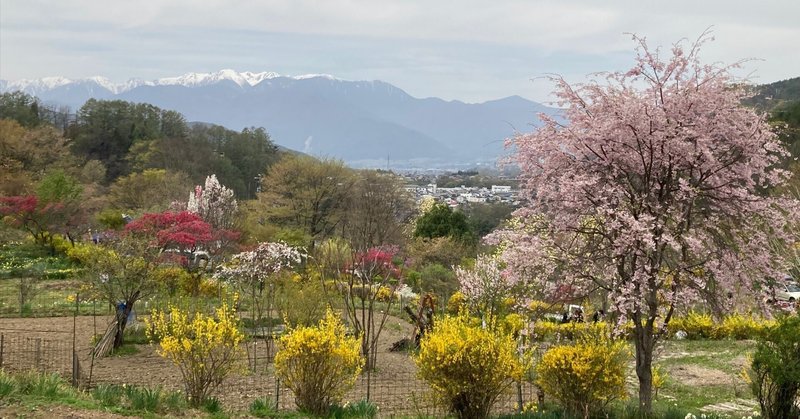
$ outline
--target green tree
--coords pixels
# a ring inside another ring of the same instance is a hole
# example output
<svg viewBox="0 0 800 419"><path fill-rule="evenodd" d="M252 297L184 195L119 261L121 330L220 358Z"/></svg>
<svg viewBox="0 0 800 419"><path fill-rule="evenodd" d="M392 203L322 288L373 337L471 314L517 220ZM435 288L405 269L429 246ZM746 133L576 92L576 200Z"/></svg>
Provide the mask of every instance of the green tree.
<svg viewBox="0 0 800 419"><path fill-rule="evenodd" d="M56 170L47 174L40 182L37 187L37 195L41 201L48 203L57 202L76 201L80 199L84 187L79 183L77 179L68 175L62 170Z"/></svg>
<svg viewBox="0 0 800 419"><path fill-rule="evenodd" d="M470 227L478 237L483 237L490 233L504 221L510 218L511 214L515 209L512 205L504 203L472 203L466 205L464 211L467 217Z"/></svg>
<svg viewBox="0 0 800 419"><path fill-rule="evenodd" d="M68 252L71 257L81 261L87 269L86 277L90 285L102 295L109 304L117 308L114 322L110 325L107 335L113 337L113 348L119 348L124 342L124 334L129 315L137 302L154 294L158 288L154 273L159 264L160 249L151 245L151 240L130 235L120 235L115 240L107 241L102 245L87 245L77 246Z"/></svg>
<svg viewBox="0 0 800 419"><path fill-rule="evenodd" d="M433 293L441 297L441 301L446 301L459 288L459 284L452 269L449 269L437 263L433 263L423 266L419 273L420 275L420 283L419 287L422 292L428 292Z"/></svg>
<svg viewBox="0 0 800 419"><path fill-rule="evenodd" d="M279 156L277 148L264 129L251 127L243 129L240 133L236 133L220 145L220 150L238 172L239 190L234 189L237 195L248 199L256 197L259 178L270 166L278 160ZM221 177L222 182L226 180Z"/></svg>
<svg viewBox="0 0 800 419"><path fill-rule="evenodd" d="M48 228L51 236L55 233L61 234L74 244L80 231L87 225L87 218L82 203L84 187L77 179L67 174L62 170L56 170L47 174L39 183L37 187L37 196L41 206L54 208L54 216L50 221Z"/></svg>
<svg viewBox="0 0 800 419"><path fill-rule="evenodd" d="M765 337L759 340L757 347L752 359L751 368L748 372L753 392L759 402L763 418L778 419L797 418L800 412L795 402L800 391L800 319L795 315L780 319L777 326L768 330Z"/></svg>
<svg viewBox="0 0 800 419"><path fill-rule="evenodd" d="M789 152L790 154L785 160L785 164L789 165L800 156L800 98L797 100L778 107L772 110L770 117L770 122Z"/></svg>
<svg viewBox="0 0 800 419"><path fill-rule="evenodd" d="M431 239L441 237L448 237L470 241L474 236L466 217L463 212L457 211L453 211L447 204L436 204L429 210L422 215L417 221L414 236Z"/></svg>
<svg viewBox="0 0 800 419"><path fill-rule="evenodd" d="M15 121L26 128L32 128L40 125L42 121L39 116L39 104L36 98L20 91L17 91L0 94L0 119L10 119Z"/></svg>
<svg viewBox="0 0 800 419"><path fill-rule="evenodd" d="M246 199L255 198L258 187L258 179L281 155L263 128L247 128L239 132L229 130L223 127L196 124L186 134L165 136L157 139L138 142L131 147L127 159L132 170L140 170L155 168L185 172L195 184L200 183L210 174L216 174L220 182L233 189L237 196ZM176 159L177 154L182 158Z"/></svg>
<svg viewBox="0 0 800 419"><path fill-rule="evenodd" d="M184 119L178 112L166 111L149 104L136 104L123 101L100 101L90 98L78 112L78 123L74 129L68 131L72 140L72 150L80 157L98 160L104 164L107 169L107 180L112 181L118 177L129 173L128 152L135 143L167 137L178 137L185 136L188 130Z"/></svg>
<svg viewBox="0 0 800 419"><path fill-rule="evenodd" d="M309 157L289 156L272 166L261 182L261 191L258 196L262 216L260 222L269 222L290 228L297 229L310 238L309 246L313 248L314 244L332 236L345 219L348 197L354 182L353 172L340 161L330 160L319 160Z"/></svg>
<svg viewBox="0 0 800 419"><path fill-rule="evenodd" d="M77 165L69 150L66 139L54 128L46 125L31 129L27 129L14 120L5 119L0 121L0 176L3 180L0 184L0 194L11 195L19 195L32 192L31 187L43 174L53 170L70 168Z"/></svg>
<svg viewBox="0 0 800 419"><path fill-rule="evenodd" d="M135 173L121 177L110 187L109 195L111 204L117 208L142 212L148 211L155 212L166 209L174 201L185 202L192 188L192 182L184 172L173 172L161 169L147 169L140 173Z"/></svg>

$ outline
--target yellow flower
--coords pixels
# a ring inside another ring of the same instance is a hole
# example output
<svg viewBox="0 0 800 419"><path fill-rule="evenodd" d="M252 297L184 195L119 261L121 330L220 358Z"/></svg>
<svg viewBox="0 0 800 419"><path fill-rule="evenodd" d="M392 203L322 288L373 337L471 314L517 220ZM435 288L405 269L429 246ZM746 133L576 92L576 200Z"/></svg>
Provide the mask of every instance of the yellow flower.
<svg viewBox="0 0 800 419"><path fill-rule="evenodd" d="M217 385L230 373L241 369L238 360L241 350L239 346L245 335L239 330L234 311L224 302L221 307L217 308L214 316L208 316L201 313L190 313L171 306L168 313L158 311L153 313L147 324L146 330L149 338L160 340L158 354L178 365L184 378L188 399L194 403L201 403L212 389ZM213 368L205 367L213 364Z"/></svg>
<svg viewBox="0 0 800 419"><path fill-rule="evenodd" d="M292 330L280 339L280 349L275 357L275 366L276 372L286 386L292 390L295 395L297 405L302 409L315 413L323 413L332 403L340 401L343 396L354 384L365 362L361 356L360 337L347 337L345 327L329 309L325 317L321 320L317 326L301 327ZM321 392L313 389L326 389Z"/></svg>

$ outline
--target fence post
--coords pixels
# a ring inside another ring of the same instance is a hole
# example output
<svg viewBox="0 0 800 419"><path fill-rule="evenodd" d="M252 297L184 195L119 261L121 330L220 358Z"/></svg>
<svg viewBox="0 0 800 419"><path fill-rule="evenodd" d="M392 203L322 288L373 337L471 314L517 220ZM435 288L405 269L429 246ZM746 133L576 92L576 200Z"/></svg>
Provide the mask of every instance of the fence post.
<svg viewBox="0 0 800 419"><path fill-rule="evenodd" d="M522 413L524 409L524 402L523 397L522 384L521 382L517 382L517 389L518 409L518 413Z"/></svg>
<svg viewBox="0 0 800 419"><path fill-rule="evenodd" d="M76 342L76 321L79 309L80 295L79 293L75 293L75 311L73 317L72 345L72 387L78 387L79 379L79 369L77 353Z"/></svg>
<svg viewBox="0 0 800 419"><path fill-rule="evenodd" d="M41 349L42 339L40 338L36 338L35 343L35 356L34 361L35 369L40 370L41 368Z"/></svg>
<svg viewBox="0 0 800 419"><path fill-rule="evenodd" d="M0 334L0 368L4 367L3 366L4 350L4 335L2 334Z"/></svg>
<svg viewBox="0 0 800 419"><path fill-rule="evenodd" d="M276 384L275 403L276 401L275 406L276 410L280 410L280 379L276 376L275 380Z"/></svg>
<svg viewBox="0 0 800 419"><path fill-rule="evenodd" d="M79 385L80 368L77 353L74 349L72 352L72 386L77 388Z"/></svg>

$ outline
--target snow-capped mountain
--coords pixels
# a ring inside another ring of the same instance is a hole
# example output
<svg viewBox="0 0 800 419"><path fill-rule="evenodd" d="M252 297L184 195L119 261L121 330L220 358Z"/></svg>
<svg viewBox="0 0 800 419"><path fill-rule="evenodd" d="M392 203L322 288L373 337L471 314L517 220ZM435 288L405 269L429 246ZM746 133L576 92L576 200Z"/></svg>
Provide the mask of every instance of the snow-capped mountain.
<svg viewBox="0 0 800 419"><path fill-rule="evenodd" d="M47 77L43 78L30 80L24 79L13 81L4 81L3 91L23 91L32 95L36 95L39 93L48 91L64 85L72 83L74 81L63 77Z"/></svg>
<svg viewBox="0 0 800 419"><path fill-rule="evenodd" d="M101 76L74 80L61 77L50 77L36 80L0 81L0 92L20 90L38 97L43 101L78 109L89 98L151 103L164 109L178 110L189 120L213 123L236 129L252 126L264 126L279 145L313 154L341 158L352 163L361 160L384 160L434 159L457 161L489 160L503 154L503 140L519 130L529 129L539 112L554 114L556 110L516 96L475 104L431 98L414 98L399 88L381 81L350 81L323 74L284 76L271 72L238 72L231 69L211 73L192 73L154 80L131 79L122 83L115 83Z"/></svg>
<svg viewBox="0 0 800 419"><path fill-rule="evenodd" d="M152 80L146 80L134 78L122 83L115 83L105 77L100 76L78 79L70 79L63 77L47 77L33 80L25 79L11 82L5 81L0 81L0 89L7 91L23 91L30 94L36 94L70 84L85 84L94 83L114 94L120 94L140 86L152 86L175 85L190 87L206 86L224 81L232 81L241 87L254 86L265 80L283 77L300 80L320 77L330 79L336 79L332 76L324 74L311 74L295 76L283 76L274 72L239 72L229 69L224 69L213 73L188 73L175 77L169 77Z"/></svg>

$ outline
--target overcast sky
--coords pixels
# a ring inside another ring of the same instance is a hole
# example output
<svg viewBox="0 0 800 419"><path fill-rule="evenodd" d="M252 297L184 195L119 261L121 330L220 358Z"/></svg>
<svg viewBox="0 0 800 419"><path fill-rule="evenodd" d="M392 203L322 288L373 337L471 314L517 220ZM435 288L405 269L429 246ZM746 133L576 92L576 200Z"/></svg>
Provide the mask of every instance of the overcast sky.
<svg viewBox="0 0 800 419"><path fill-rule="evenodd" d="M604 0L562 1L510 0L260 0L246 1L220 0L58 1L0 0L0 79L11 80L59 75L74 78L101 75L119 83L133 77L149 79L230 68L240 71L272 71L288 75L324 73L351 80L385 80L418 97L435 96L472 102L517 95L545 103L552 86L538 76L555 72L577 82L590 72L627 69L633 62L633 44L627 32L646 36L650 44L668 46L682 38L694 39L711 26L716 41L706 45L701 56L708 61L734 62L748 57L759 60L748 62L742 75L749 75L753 82L764 83L800 76L800 0L728 0L616 1Z"/></svg>

